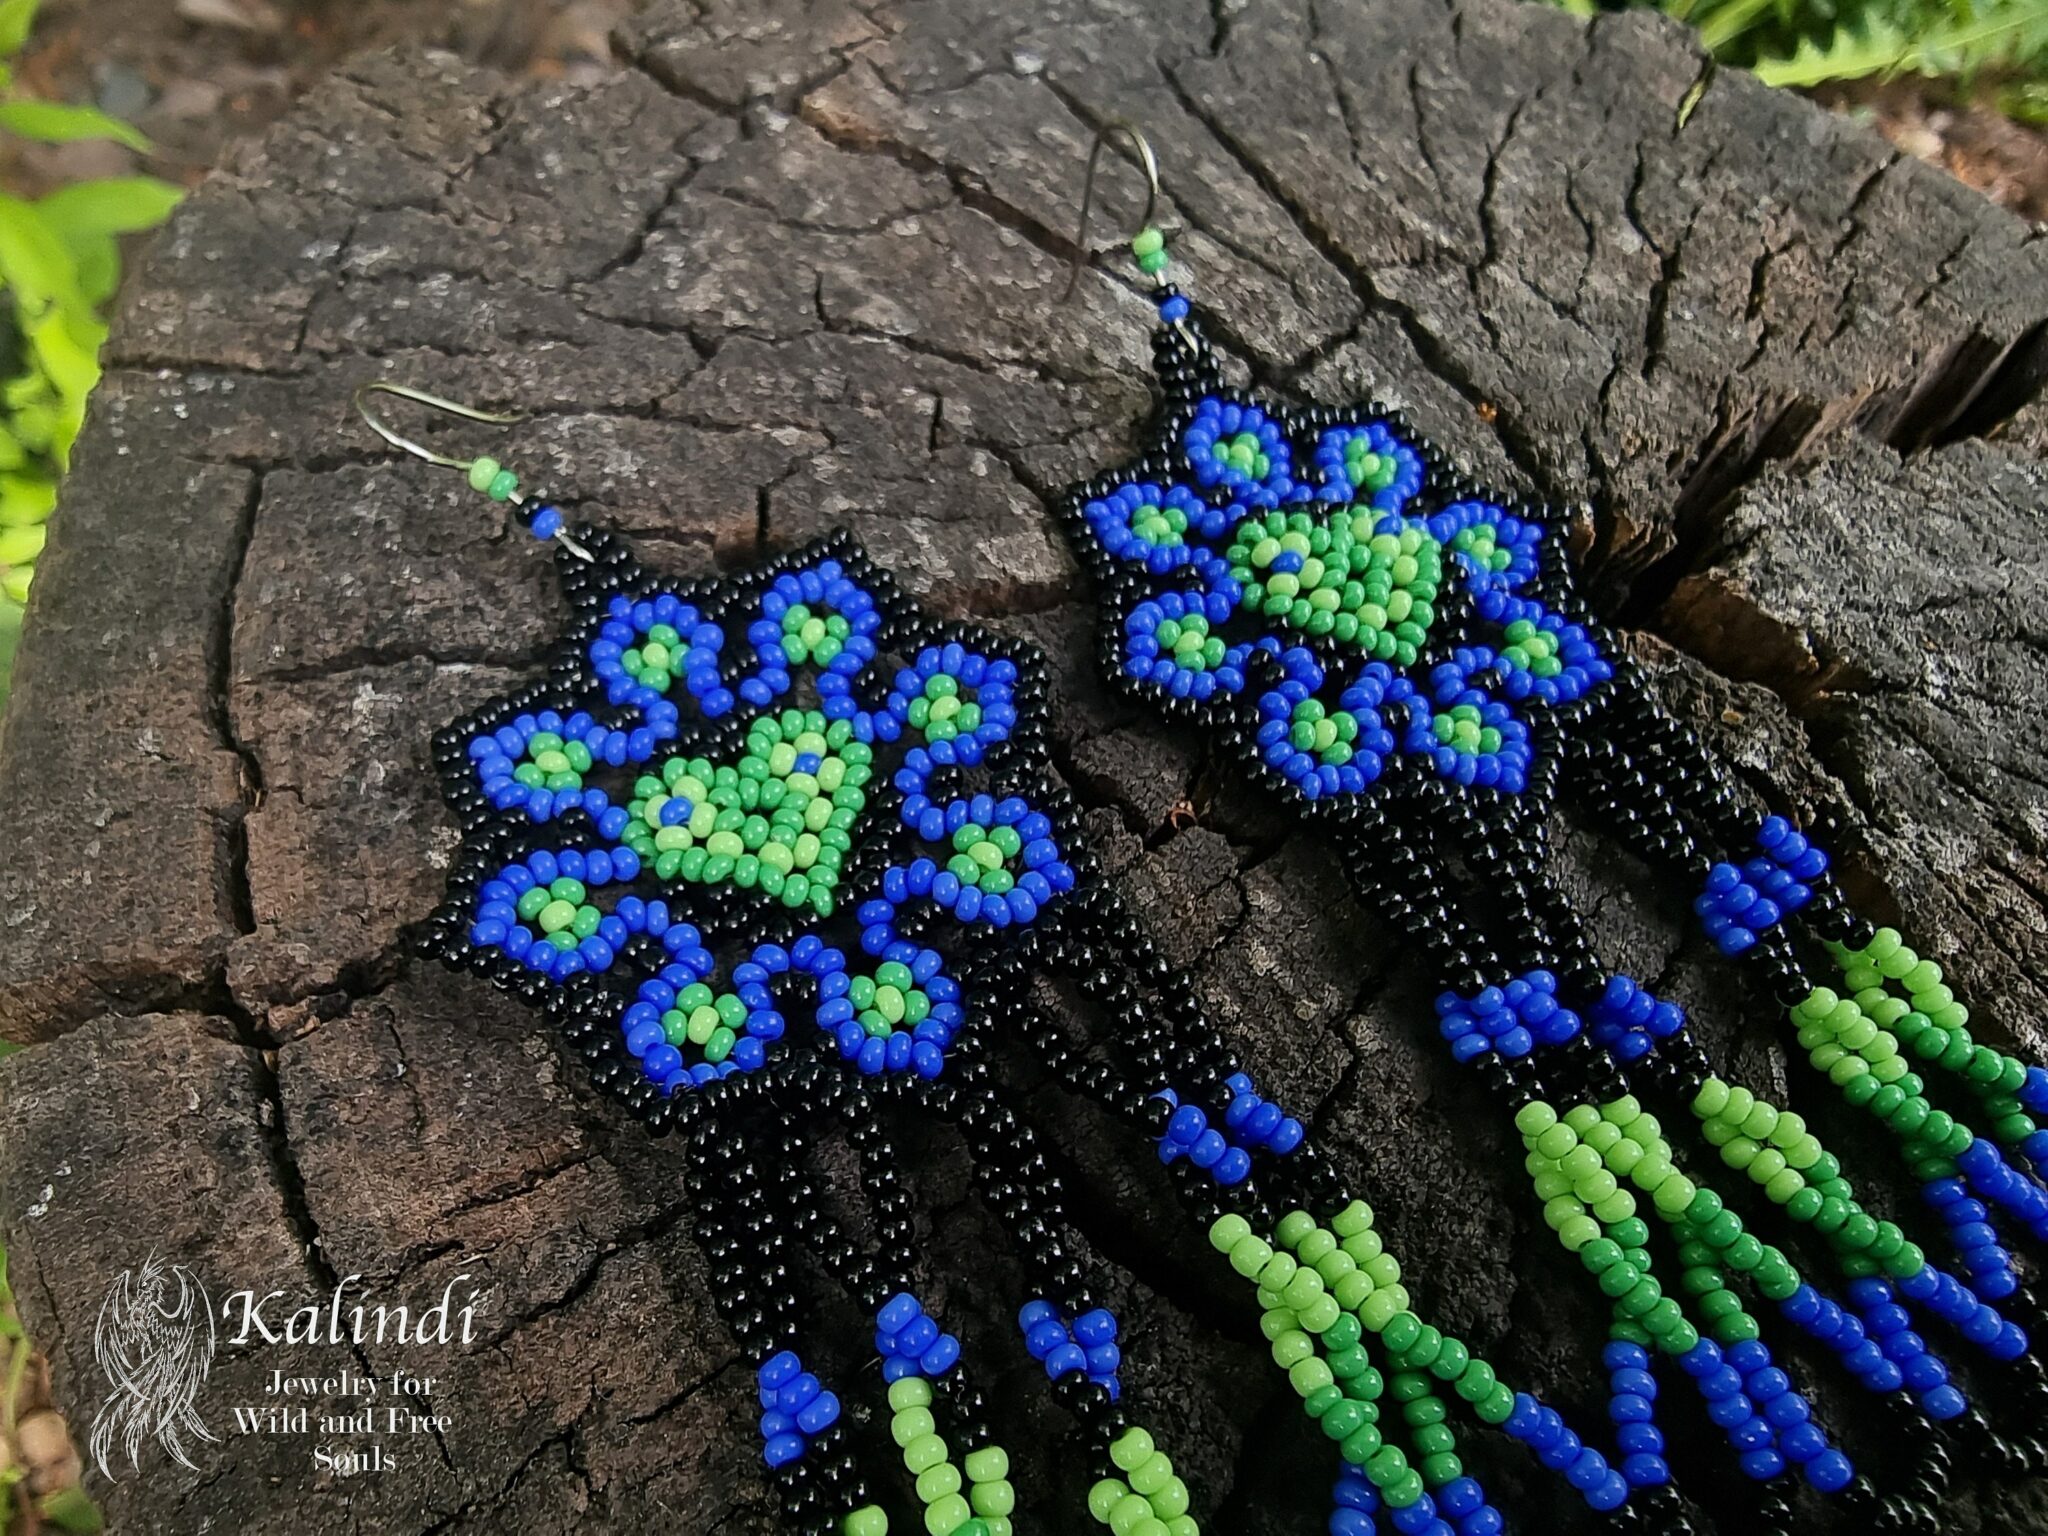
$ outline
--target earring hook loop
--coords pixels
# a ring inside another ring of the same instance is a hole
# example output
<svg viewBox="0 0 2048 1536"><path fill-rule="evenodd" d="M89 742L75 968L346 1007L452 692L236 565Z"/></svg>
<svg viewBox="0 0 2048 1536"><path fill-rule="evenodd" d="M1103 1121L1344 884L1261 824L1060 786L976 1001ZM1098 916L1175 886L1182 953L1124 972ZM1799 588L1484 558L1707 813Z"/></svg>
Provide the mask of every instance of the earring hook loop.
<svg viewBox="0 0 2048 1536"><path fill-rule="evenodd" d="M1088 255L1087 237L1101 154L1113 141L1120 139L1146 178L1147 198L1139 226L1141 231L1152 225L1161 193L1158 163L1152 147L1143 132L1129 118L1115 117L1104 122L1094 136L1087 163L1081 207L1069 280L1061 301L1071 298Z"/></svg>
<svg viewBox="0 0 2048 1536"><path fill-rule="evenodd" d="M369 397L381 393L422 405L462 419L492 425L513 424L523 419L518 413L500 414L485 411L406 385L388 381L372 381L358 387L353 396L354 408L373 432L389 444L430 464L466 472L478 460L460 458L435 452L395 430L371 408Z"/></svg>
<svg viewBox="0 0 2048 1536"><path fill-rule="evenodd" d="M379 380L360 385L351 396L354 408L371 430L392 446L429 464L465 472L486 461L482 457L466 459L438 453L403 435L378 416L369 403L371 395L384 394L421 405L461 419L491 425L509 425L525 419L519 413L492 413L405 384ZM554 515L557 525L550 535L579 560L594 564L597 557L562 525L558 514ZM514 485L505 495L493 498L522 506L527 499ZM497 469L496 461L488 461L490 472ZM475 479L471 485L482 488Z"/></svg>

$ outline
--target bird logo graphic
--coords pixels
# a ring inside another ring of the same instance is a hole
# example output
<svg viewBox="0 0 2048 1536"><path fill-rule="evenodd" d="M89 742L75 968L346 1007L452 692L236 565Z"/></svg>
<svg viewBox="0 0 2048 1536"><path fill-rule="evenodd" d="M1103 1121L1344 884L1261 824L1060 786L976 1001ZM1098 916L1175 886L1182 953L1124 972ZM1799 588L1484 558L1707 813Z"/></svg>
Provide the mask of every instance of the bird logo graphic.
<svg viewBox="0 0 2048 1536"><path fill-rule="evenodd" d="M95 1416L90 1442L91 1454L105 1477L116 1478L110 1464L117 1440L131 1469L136 1467L145 1440L154 1437L176 1463L197 1471L187 1451L190 1439L218 1442L197 1414L194 1402L209 1373L216 1346L212 1304L200 1280L184 1265L167 1265L153 1254L138 1270L124 1270L112 1285L98 1317L94 1337L95 1356L113 1388Z"/></svg>

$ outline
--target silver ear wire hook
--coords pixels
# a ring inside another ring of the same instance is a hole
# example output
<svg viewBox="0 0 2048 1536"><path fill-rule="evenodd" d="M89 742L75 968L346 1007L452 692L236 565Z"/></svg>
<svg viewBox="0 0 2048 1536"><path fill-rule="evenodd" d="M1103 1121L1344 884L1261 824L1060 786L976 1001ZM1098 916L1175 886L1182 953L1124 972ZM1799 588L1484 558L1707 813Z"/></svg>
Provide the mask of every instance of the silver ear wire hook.
<svg viewBox="0 0 2048 1536"><path fill-rule="evenodd" d="M1147 138L1130 119L1119 117L1106 121L1095 134L1087 163L1081 207L1069 280L1060 302L1070 299L1077 285L1082 268L1088 257L1087 236L1101 153L1112 141L1121 138L1145 176L1147 183L1147 200L1139 226L1141 230L1152 225L1161 193L1157 159Z"/></svg>
<svg viewBox="0 0 2048 1536"><path fill-rule="evenodd" d="M368 396L381 393L417 403L466 420L495 425L513 424L523 419L518 413L503 414L487 412L410 386L384 381L374 381L361 385L353 394L354 408L373 432L393 446L430 464L466 472L478 460L457 458L435 452L394 430L371 409Z"/></svg>
<svg viewBox="0 0 2048 1536"><path fill-rule="evenodd" d="M391 428L371 407L369 397L380 393L422 405L461 419L492 425L509 425L524 419L519 413L492 413L403 384L380 380L368 382L358 387L351 398L354 408L371 430L393 447L432 465L468 473L480 464L489 463L487 475L497 470L496 461L478 457L465 459L436 452ZM596 557L562 526L552 536L576 557L593 564ZM520 506L527 500L514 484L501 496L492 491L493 497ZM472 484L483 490L482 483L473 478Z"/></svg>

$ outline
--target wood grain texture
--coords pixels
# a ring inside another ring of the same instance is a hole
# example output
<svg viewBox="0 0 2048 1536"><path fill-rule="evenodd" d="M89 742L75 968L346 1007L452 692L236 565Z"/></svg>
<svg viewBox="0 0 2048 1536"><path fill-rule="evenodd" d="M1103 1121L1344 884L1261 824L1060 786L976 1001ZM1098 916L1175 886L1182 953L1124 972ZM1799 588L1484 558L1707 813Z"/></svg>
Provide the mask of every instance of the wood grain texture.
<svg viewBox="0 0 2048 1536"><path fill-rule="evenodd" d="M0 761L0 1034L44 1042L0 1066L0 1211L23 1310L73 1414L89 1419L101 1387L90 1339L104 1285L153 1248L229 1285L440 1287L458 1264L484 1279L492 1340L441 1373L446 1435L412 1466L342 1485L313 1474L302 1443L231 1439L194 1475L156 1470L103 1491L116 1530L357 1532L772 1531L744 1369L705 1296L681 1154L625 1128L507 999L403 958L402 932L434 906L454 838L429 774L430 731L530 671L561 617L547 561L454 478L390 455L352 423L348 392L379 376L532 413L492 451L683 575L730 568L843 524L939 611L993 621L1044 646L1059 678L1058 758L1116 872L1243 1052L1371 1197L1428 1306L1505 1366L1587 1411L1595 1320L1525 1196L1504 1129L1432 1040L1424 979L1336 883L1336 865L1201 752L1103 693L1090 673L1092 615L1046 502L1130 445L1146 408L1147 304L1109 260L1062 305L1080 173L1095 123L1133 115L1161 149L1173 246L1241 377L1327 401L1374 393L1498 482L1586 503L1590 584L1671 696L1779 806L1829 828L1863 899L1947 967L1992 1034L2048 1046L2048 797L2036 747L2048 673L2041 567L2048 240L1851 124L1708 65L1680 31L1634 14L1583 22L1504 0L1065 0L1037 7L913 0L658 0L621 41L628 68L588 90L517 84L418 53L369 59L337 75L181 209L131 290L37 588ZM1013 1062L1128 1315L1128 1388L1195 1487L1206 1529L1233 1536L1315 1530L1332 1468L1258 1345L1247 1301L1176 1222L1150 1155ZM1039 1531L1078 1529L1080 1475L1006 1319L1020 1299L949 1132L905 1134L933 1256L927 1299L960 1326L1004 1415ZM1681 938L1686 898L1580 836L1568 878L1613 957L1694 1002L1712 1046L1760 1084L1787 1081L1781 1036ZM1964 1468L1947 1518L1956 1533L2048 1531L2048 1490ZM1526 1490L1529 1531L1581 1525L1517 1455L1482 1453L1503 1503ZM294 1361L269 1351L222 1357L223 1392Z"/></svg>

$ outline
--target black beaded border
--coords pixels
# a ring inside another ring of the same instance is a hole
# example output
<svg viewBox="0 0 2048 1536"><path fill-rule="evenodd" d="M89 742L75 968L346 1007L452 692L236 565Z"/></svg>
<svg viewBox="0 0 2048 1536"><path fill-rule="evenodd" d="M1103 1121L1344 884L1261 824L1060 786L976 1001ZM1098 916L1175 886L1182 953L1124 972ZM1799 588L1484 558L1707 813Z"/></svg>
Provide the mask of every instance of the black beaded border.
<svg viewBox="0 0 2048 1536"><path fill-rule="evenodd" d="M669 1095L645 1078L616 1029L623 988L634 987L661 946L642 935L631 940L611 973L575 975L562 985L532 973L497 949L473 946L467 936L477 890L505 863L543 847L602 842L589 814L578 808L542 824L492 808L476 781L466 744L525 712L551 708L622 724L629 711L608 705L587 664L588 648L607 619L606 606L616 594L636 600L670 592L726 631L729 658L743 638L748 611L777 578L833 559L872 599L883 620L874 635L878 654L856 678L855 696L876 704L903 661L927 646L953 643L1016 666L1015 723L975 769L943 768L934 777L934 798L970 792L958 779L984 774L996 792L1021 794L1052 821L1064 857L1077 873L1077 888L1029 924L984 931L974 942L939 945L964 993L966 1021L948 1049L949 1066L975 1042L979 974L1041 927L1054 924L1098 874L1070 797L1053 785L1045 723L1050 696L1049 670L1034 647L977 626L930 617L841 529L738 574L675 582L643 567L620 537L584 524L573 531L593 561L559 549L555 558L572 619L550 655L546 676L490 702L436 733L432 749L445 800L463 830L444 898L419 935L423 954L483 976L541 1010L588 1065L596 1082L658 1133L685 1128L723 1103L778 1098L795 1062L811 1055L841 1066L828 1038L792 1019L790 1032L770 1046L764 1066ZM787 943L798 932L838 927L850 958L860 954L852 913L874 891L889 854L916 842L897 817L902 798L884 767L888 744L876 743L876 765L835 891L840 895L831 918L785 907L764 893L727 886L662 881L660 894L714 946L731 941ZM743 704L719 721L686 714L676 736L658 754L722 757L736 751L757 709ZM928 943L948 918L928 901L899 907L896 928L904 939ZM794 690L764 709L804 707Z"/></svg>
<svg viewBox="0 0 2048 1536"><path fill-rule="evenodd" d="M1137 457L1068 489L1055 508L1068 538L1097 585L1099 669L1112 685L1176 723L1198 724L1247 765L1250 775L1302 813L1362 831L1399 816L1408 803L1427 813L1444 794L1471 799L1496 819L1525 820L1544 811L1556 784L1554 765L1565 739L1602 709L1616 682L1597 683L1576 701L1534 710L1514 705L1528 729L1532 758L1527 786L1521 793L1455 785L1403 750L1390 755L1379 781L1362 793L1310 798L1256 750L1257 699L1277 677L1275 661L1255 652L1243 693L1198 700L1176 695L1163 684L1130 676L1123 667L1123 624L1137 603L1187 584L1151 573L1106 551L1085 519L1085 505L1130 483L1187 481L1181 438L1205 395L1257 406L1279 425L1297 451L1329 427L1382 424L1416 452L1424 466L1424 484L1403 511L1421 517L1462 499L1482 499L1543 530L1537 573L1520 589L1568 622L1581 625L1611 660L1619 660L1613 636L1577 593L1565 549L1566 519L1550 505L1495 493L1460 470L1400 412L1370 399L1352 407L1302 406L1226 386L1211 343L1192 315L1157 327L1153 337L1154 371L1161 393ZM1315 652L1331 687L1348 678L1361 659L1331 638L1289 633L1286 640ZM1408 672L1422 673L1460 642L1435 634ZM1162 302L1182 295L1168 285L1154 295Z"/></svg>

